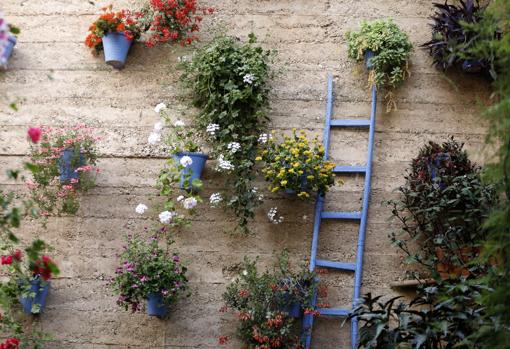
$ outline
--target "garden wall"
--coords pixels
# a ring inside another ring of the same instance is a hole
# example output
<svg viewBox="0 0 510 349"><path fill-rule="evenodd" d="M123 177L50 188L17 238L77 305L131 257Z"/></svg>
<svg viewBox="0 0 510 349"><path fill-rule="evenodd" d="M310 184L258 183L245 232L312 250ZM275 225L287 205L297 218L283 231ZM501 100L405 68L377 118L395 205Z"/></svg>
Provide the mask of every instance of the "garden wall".
<svg viewBox="0 0 510 349"><path fill-rule="evenodd" d="M52 244L62 273L54 282L46 313L40 317L43 327L55 335L55 348L75 349L166 348L218 348L217 337L231 334L235 328L235 319L219 312L222 294L244 256L259 257L262 265L271 265L275 253L287 247L294 262L309 257L314 205L270 194L251 226L254 234L248 237L231 236L225 232L234 226L235 218L217 209L202 209L190 228L176 237L177 246L189 264L192 296L178 303L168 321L149 318L144 314L130 314L118 308L105 280L113 274L123 234L155 223L158 211L154 209L142 217L134 212L135 205L142 202L153 208L163 200L153 198L155 178L164 163L165 152L147 144L147 137L159 116L152 109L158 103L176 104L178 72L175 68L179 56L190 54L187 50L162 47L149 50L138 44L133 48L124 71L112 71L101 58L92 57L83 43L88 26L96 17L98 8L110 2L77 0L1 0L0 6L10 22L22 29L8 72L0 73L0 165L2 169L19 167L28 151L25 135L28 126L85 122L94 124L102 135L99 186L82 198L80 212L74 217L50 218L46 230L37 222L26 223L22 230L26 236L39 234ZM277 49L280 74L273 82L271 124L272 129L288 131L293 127L321 135L324 119L327 72L335 75L335 117L366 118L370 107L370 96L363 71L347 59L344 33L366 18L391 17L409 34L415 46L426 41L430 34L427 17L432 12L429 0L208 0L206 5L216 7L216 13L205 20L201 40L211 39L208 30L221 23L232 34L244 39L252 30L266 48ZM412 56L411 77L397 93L398 111L387 114L380 103L376 133L372 197L368 223L363 285L363 291L390 295L396 293L388 284L404 276L400 259L386 238L391 229L388 209L381 203L395 196L394 189L403 183L404 170L421 145L430 140L442 141L450 134L465 142L473 160L480 160L486 124L478 118L478 105L489 97L489 86L481 78L441 74L434 69L426 52L416 48ZM327 222L323 226L319 256L331 259L353 261L356 244L357 224ZM333 131L332 136L332 157L339 164L364 164L367 131ZM322 318L315 323L313 349L349 348L348 326L342 329L340 320ZM327 206L336 209L351 210L360 208L363 177L352 176L328 195ZM352 275L331 273L326 276L329 287L328 302L334 306L349 306L353 281ZM205 174L205 199L223 183L209 164ZM286 220L276 226L268 222L265 212L276 205ZM136 1L113 1L115 8L134 7ZM19 112L8 109L7 103L17 101ZM224 348L240 348L234 340ZM15 186L2 177L3 187Z"/></svg>

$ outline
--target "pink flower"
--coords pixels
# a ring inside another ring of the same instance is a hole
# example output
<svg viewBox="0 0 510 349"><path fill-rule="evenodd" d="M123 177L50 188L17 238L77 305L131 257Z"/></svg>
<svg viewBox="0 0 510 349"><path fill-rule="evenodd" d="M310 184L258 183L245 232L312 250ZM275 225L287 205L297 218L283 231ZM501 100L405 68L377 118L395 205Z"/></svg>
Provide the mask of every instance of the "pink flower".
<svg viewBox="0 0 510 349"><path fill-rule="evenodd" d="M28 136L34 144L39 142L42 132L40 128L38 128L30 127L27 133L28 135Z"/></svg>

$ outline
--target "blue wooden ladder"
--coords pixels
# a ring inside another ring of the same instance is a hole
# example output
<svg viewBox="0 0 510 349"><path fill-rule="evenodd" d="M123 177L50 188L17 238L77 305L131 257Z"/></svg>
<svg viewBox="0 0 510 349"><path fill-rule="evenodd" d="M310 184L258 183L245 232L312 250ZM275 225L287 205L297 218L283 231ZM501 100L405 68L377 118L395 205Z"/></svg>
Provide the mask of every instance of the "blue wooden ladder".
<svg viewBox="0 0 510 349"><path fill-rule="evenodd" d="M321 315L344 317L349 315L359 299L362 280L363 258L369 201L370 197L372 164L375 124L377 97L377 92L375 84L372 88L371 114L369 120L350 120L332 119L333 99L333 78L330 73L328 80L326 118L323 140L325 152L324 158L328 160L331 128L368 128L369 133L367 162L365 166L336 166L333 171L340 174L360 173L365 175L362 205L361 212L347 212L323 211L325 195L318 195L316 203L312 242L310 264L311 272L317 267L331 268L338 270L354 272L354 288L352 304L352 309L332 308L321 308L317 309ZM331 261L317 258L318 243L320 226L323 219L346 220L355 220L360 222L355 263L351 263L336 261ZM303 322L305 347L310 349L313 321L313 315L305 315ZM358 332L358 322L355 317L351 322L351 339L352 349L356 347ZM314 304L318 301L315 296Z"/></svg>

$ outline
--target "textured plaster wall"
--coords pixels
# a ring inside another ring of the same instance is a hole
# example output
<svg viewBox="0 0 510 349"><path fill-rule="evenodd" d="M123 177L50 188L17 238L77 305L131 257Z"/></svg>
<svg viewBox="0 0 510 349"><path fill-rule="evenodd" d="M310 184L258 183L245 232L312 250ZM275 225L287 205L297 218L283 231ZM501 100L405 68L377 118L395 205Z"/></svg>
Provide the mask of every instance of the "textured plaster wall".
<svg viewBox="0 0 510 349"><path fill-rule="evenodd" d="M218 348L217 336L232 333L235 327L234 318L220 315L221 295L243 256L259 256L262 265L272 264L273 252L288 248L294 261L309 257L314 205L270 195L252 226L255 235L248 237L232 237L224 233L234 219L221 211L205 208L186 232L176 237L177 245L190 267L192 298L179 302L168 321L149 318L144 314L129 314L118 308L102 277L112 275L124 233L152 224L158 212L139 217L133 208L154 194L155 178L164 161L165 154L145 142L157 117L151 108L162 100L172 104L177 91L178 72L173 68L179 57L188 51L163 47L149 50L138 44L131 50L125 71L113 71L99 58L92 57L82 43L89 25L106 1L66 0L0 0L0 7L22 31L8 71L0 74L0 168L19 167L28 151L25 134L28 125L86 122L96 124L102 136L99 186L82 198L80 212L74 217L50 218L46 231L36 222L25 223L24 235L40 235L52 244L63 274L54 282L46 313L41 318L44 328L55 334L54 348L79 349L163 348ZM256 33L265 47L277 49L283 73L273 82L271 127L283 131L295 127L322 135L325 105L326 73L335 75L335 116L355 118L368 116L370 99L363 72L347 59L344 33L366 18L391 17L408 32L416 45L429 38L428 19L432 4L427 0L209 0L205 3L217 8L216 14L207 19L201 35L204 41L211 39L207 29L222 22L231 33L245 39L251 30ZM377 123L372 194L368 225L363 284L363 292L394 294L388 283L404 276L400 258L388 243L387 234L392 229L387 220L389 212L381 202L395 196L393 190L401 184L404 169L419 147L428 140L443 140L449 134L463 140L475 160L480 160L485 128L477 113L478 105L489 97L488 85L481 79L452 75L446 78L432 68L428 54L417 48L412 55L411 78L397 93L398 111L386 115L381 105ZM320 257L353 261L358 225L325 222L321 234ZM334 131L332 135L332 156L340 164L363 164L366 147L366 131ZM349 348L348 328L341 329L339 320L323 318L316 322L313 349ZM347 210L360 208L363 177L354 175L328 196L327 207ZM329 273L329 304L349 306L353 280L351 274ZM205 175L205 197L218 189L223 180L208 166ZM285 218L285 223L277 226L267 222L265 211L277 205ZM5 107L8 101L19 100L19 113ZM116 8L134 6L134 1L113 1ZM2 177L3 188L20 188ZM239 344L233 341L226 348L240 348Z"/></svg>

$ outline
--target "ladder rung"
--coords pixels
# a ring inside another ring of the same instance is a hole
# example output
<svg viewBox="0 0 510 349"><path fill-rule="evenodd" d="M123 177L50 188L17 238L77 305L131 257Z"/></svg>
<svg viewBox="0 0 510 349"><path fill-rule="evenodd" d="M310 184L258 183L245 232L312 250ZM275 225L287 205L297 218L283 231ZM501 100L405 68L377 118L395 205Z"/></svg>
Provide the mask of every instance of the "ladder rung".
<svg viewBox="0 0 510 349"><path fill-rule="evenodd" d="M351 310L338 308L319 308L318 310L321 315L337 316L341 316L343 317L348 316L351 312Z"/></svg>
<svg viewBox="0 0 510 349"><path fill-rule="evenodd" d="M356 265L353 263L336 262L332 261L316 259L316 265L318 266L332 268L336 269L345 270L355 271Z"/></svg>
<svg viewBox="0 0 510 349"><path fill-rule="evenodd" d="M352 120L342 119L339 119L335 120L331 120L330 122L330 126L333 127L369 127L370 125L370 120L364 120L362 119L358 120L356 119Z"/></svg>
<svg viewBox="0 0 510 349"><path fill-rule="evenodd" d="M366 167L364 166L336 166L333 170L332 172L335 173L365 173L366 171Z"/></svg>
<svg viewBox="0 0 510 349"><path fill-rule="evenodd" d="M361 219L361 212L339 212L327 211L323 211L321 214L321 218L326 219L338 219L353 220L357 220Z"/></svg>

